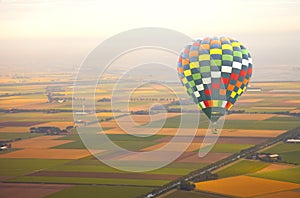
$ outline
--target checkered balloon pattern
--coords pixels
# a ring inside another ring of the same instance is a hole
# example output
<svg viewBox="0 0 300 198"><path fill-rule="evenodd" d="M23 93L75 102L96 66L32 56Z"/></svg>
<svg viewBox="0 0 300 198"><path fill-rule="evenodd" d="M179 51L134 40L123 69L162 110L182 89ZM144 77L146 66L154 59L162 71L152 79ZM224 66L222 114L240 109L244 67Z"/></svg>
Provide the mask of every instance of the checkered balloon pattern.
<svg viewBox="0 0 300 198"><path fill-rule="evenodd" d="M239 41L226 37L206 37L208 38L194 40L193 42L185 47L179 55L177 67L179 77L187 92L199 107L208 117L211 121L215 122L229 110L246 89L252 74L252 59L247 49Z"/></svg>

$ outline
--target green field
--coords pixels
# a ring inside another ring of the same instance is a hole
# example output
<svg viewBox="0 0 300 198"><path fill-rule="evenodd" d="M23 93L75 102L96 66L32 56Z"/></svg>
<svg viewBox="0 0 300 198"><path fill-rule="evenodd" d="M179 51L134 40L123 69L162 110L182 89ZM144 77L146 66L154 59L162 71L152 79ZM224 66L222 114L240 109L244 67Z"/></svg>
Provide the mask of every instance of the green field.
<svg viewBox="0 0 300 198"><path fill-rule="evenodd" d="M292 120L282 120L274 122L275 121L269 120L226 120L223 128L226 129L247 129L256 130L254 129L261 130L287 130L295 128L299 126L300 125L298 120ZM176 116L168 118L167 118L163 128L178 128L181 120L181 116ZM207 118L206 119L202 113L200 119L199 123L198 128L208 128L209 122ZM150 127L157 128L155 127L160 127L160 125L161 121L155 121L148 125ZM190 114L192 115L185 115L186 119L189 120L193 120L194 115ZM185 123L185 127L187 128L195 125L191 123Z"/></svg>
<svg viewBox="0 0 300 198"><path fill-rule="evenodd" d="M144 194L153 190L152 188L142 187L128 187L120 186L116 187L112 186L76 186L68 188L67 188L59 192L58 192L46 197L47 198L66 198L64 197L80 198L84 197L89 198L98 198L103 197L112 198L131 197L135 197Z"/></svg>
<svg viewBox="0 0 300 198"><path fill-rule="evenodd" d="M146 186L161 186L169 182L168 180L151 180L131 179L111 178L92 178L72 177L63 177L37 176L22 176L15 178L6 181L13 182L29 182L48 183L52 183L73 184L96 184L117 185L127 185Z"/></svg>
<svg viewBox="0 0 300 198"><path fill-rule="evenodd" d="M166 198L219 198L222 196L213 195L209 195L201 192L187 191L179 190L177 190L163 197Z"/></svg>
<svg viewBox="0 0 300 198"><path fill-rule="evenodd" d="M79 172L114 172L120 173L124 172L111 167L104 164L98 160L94 159L94 160L89 157L83 159L70 161L70 162L56 166L48 168L47 170L54 171L58 171ZM183 175L187 174L192 171L203 167L207 165L205 164L194 163L182 162L175 162L170 164L165 167L155 170L147 172L144 173L149 174L162 174L179 175Z"/></svg>
<svg viewBox="0 0 300 198"><path fill-rule="evenodd" d="M225 153L239 153L241 150L246 149L253 146L252 144L215 144L215 145L210 152ZM205 148L206 147L202 148L205 149Z"/></svg>
<svg viewBox="0 0 300 198"><path fill-rule="evenodd" d="M289 163L291 163L300 164L300 151L293 151L289 152L285 152L280 154L280 157L281 155L283 161Z"/></svg>
<svg viewBox="0 0 300 198"><path fill-rule="evenodd" d="M265 172L252 174L251 176L259 177L269 179L278 180L283 181L296 183L300 184L300 167L296 167L298 168L292 168L280 170L272 171Z"/></svg>
<svg viewBox="0 0 300 198"><path fill-rule="evenodd" d="M217 172L218 176L222 178L227 177L235 176L239 175L243 175L253 173L262 169L268 166L270 164L259 161L242 160L232 165Z"/></svg>
<svg viewBox="0 0 300 198"><path fill-rule="evenodd" d="M300 164L300 144L285 143L281 143L277 145L268 149L264 150L264 152L271 153L279 153L282 158L283 161L285 162L292 163L296 163Z"/></svg>
<svg viewBox="0 0 300 198"><path fill-rule="evenodd" d="M114 143L123 148L126 149L133 151L137 151L143 148L145 148L153 145L158 144L155 140L165 137L165 136L160 135L156 135L148 137L138 137L130 135L121 134L121 135L116 134L118 135L111 134L113 135L107 135ZM86 148L79 136L78 134L73 134L60 138L57 139L60 140L72 140L75 142L72 142L53 147L53 148L62 149L84 149Z"/></svg>
<svg viewBox="0 0 300 198"><path fill-rule="evenodd" d="M61 177L57 175L43 176L29 176L28 174L41 170L50 171L83 172L125 173L124 172L110 167L91 156L76 160L13 159L0 159L0 172L1 180L10 182L64 183L75 184L74 186L48 196L48 198L77 197L135 197L153 190L153 187L144 186L161 186L170 181L164 180L150 180L146 178L138 179L114 178L101 178L69 177ZM268 92L273 89L289 89L295 83L285 83L265 86L262 92L252 93L246 93L245 99L259 99L261 102L237 102L232 110L243 110L254 114L250 115L255 117L255 113L263 113L286 112L298 108L296 103L286 103L282 101L299 100L300 94L294 93L289 97ZM299 183L300 167L267 172L255 173L270 164L253 160L241 160L216 172L221 178L239 175L247 175L264 178ZM224 129L277 130L288 130L300 126L300 117L274 117L264 120L225 120ZM56 103L48 103L44 91L47 85L37 86L3 86L2 92L12 93L16 90L21 93L43 92L42 94L36 94L1 98L1 101L9 102L15 98L20 99L41 99L33 105L31 109L43 109L72 110L71 100L62 104ZM21 113L0 113L0 122L60 122L73 121L72 112L49 113L35 112L25 112ZM130 135L107 135L111 140L121 147L134 151L160 143L160 139L168 136L155 135L148 137L138 137ZM165 167L142 174L164 174L182 176L209 164L185 162L173 162ZM300 163L300 145L282 143L266 150L266 152L279 153L286 162ZM217 143L210 152L220 153L236 153L254 145L248 144L231 144ZM61 140L72 140L73 142L52 147L62 149L85 149L81 139L76 133L56 139ZM211 196L201 192L191 192L176 190L165 197L170 198L192 197L217 198L216 194ZM137 92L131 97L169 97L169 91L156 91L156 85L145 91ZM32 138L41 134L21 133L0 133L0 139ZM113 84L105 84L98 87L97 98L108 97L114 86ZM178 128L182 116L168 117L163 128ZM201 112L198 128L205 128L209 127L209 119ZM111 102L96 102L96 109L102 110L111 108ZM188 121L181 127L188 128L193 126L193 113L184 114ZM129 101L129 107L145 106L151 102L148 101ZM186 110L197 110L196 104L188 104L182 107ZM145 125L155 128L160 127L161 121L157 121ZM119 96L125 96L129 84L124 84ZM170 84L170 86L182 94L185 89ZM117 108L123 108L127 106L127 101L121 100ZM71 85L65 86L61 86L70 92ZM168 108L180 108L176 103ZM81 104L75 107L82 111ZM294 86L300 88L300 82ZM14 108L13 104L6 109ZM95 91L88 89L83 92ZM100 142L101 146L107 142ZM84 98L88 93L83 93ZM26 103L26 108L31 106ZM96 127L88 127L96 130ZM129 113L121 112L117 114Z"/></svg>
<svg viewBox="0 0 300 198"><path fill-rule="evenodd" d="M0 159L0 175L3 176L18 176L30 173L41 169L45 169L63 164L69 161L70 160L62 160L42 159Z"/></svg>
<svg viewBox="0 0 300 198"><path fill-rule="evenodd" d="M285 143L281 142L283 143L280 143L268 149L264 150L264 152L271 153L281 153L295 151L300 151L300 144Z"/></svg>
<svg viewBox="0 0 300 198"><path fill-rule="evenodd" d="M17 133L17 132L15 133L11 132L13 133L5 132L0 132L0 139L3 140L13 140L19 138L24 139L31 138L43 135L45 134L30 133L29 132L27 133Z"/></svg>

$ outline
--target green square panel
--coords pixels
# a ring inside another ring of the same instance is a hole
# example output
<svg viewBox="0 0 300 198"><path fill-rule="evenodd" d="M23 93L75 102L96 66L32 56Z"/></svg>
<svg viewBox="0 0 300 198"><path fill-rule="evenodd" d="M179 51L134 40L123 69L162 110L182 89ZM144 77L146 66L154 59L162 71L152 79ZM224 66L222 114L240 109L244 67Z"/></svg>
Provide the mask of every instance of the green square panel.
<svg viewBox="0 0 300 198"><path fill-rule="evenodd" d="M211 60L210 62L211 66L222 66L222 60Z"/></svg>
<svg viewBox="0 0 300 198"><path fill-rule="evenodd" d="M233 53L233 57L234 56L242 58L242 52L238 51L234 51Z"/></svg>
<svg viewBox="0 0 300 198"><path fill-rule="evenodd" d="M197 73L192 75L194 80L202 79L201 78L201 77L200 73Z"/></svg>
<svg viewBox="0 0 300 198"><path fill-rule="evenodd" d="M226 55L222 55L222 60L233 61L233 56L232 55L224 54Z"/></svg>
<svg viewBox="0 0 300 198"><path fill-rule="evenodd" d="M210 66L200 66L200 72L202 73L206 72L210 72Z"/></svg>

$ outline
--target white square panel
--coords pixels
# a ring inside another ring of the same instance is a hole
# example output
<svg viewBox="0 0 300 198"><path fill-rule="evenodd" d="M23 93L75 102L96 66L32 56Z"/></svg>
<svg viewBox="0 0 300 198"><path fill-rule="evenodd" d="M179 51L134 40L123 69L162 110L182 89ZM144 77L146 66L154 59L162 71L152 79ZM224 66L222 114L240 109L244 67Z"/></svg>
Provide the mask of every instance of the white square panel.
<svg viewBox="0 0 300 198"><path fill-rule="evenodd" d="M204 88L203 84L199 84L201 85L197 85L196 87L198 91L203 91L204 89Z"/></svg>
<svg viewBox="0 0 300 198"><path fill-rule="evenodd" d="M211 84L211 78L203 78L203 80L202 78L203 84Z"/></svg>
<svg viewBox="0 0 300 198"><path fill-rule="evenodd" d="M228 66L222 66L221 69L221 71L227 73L231 73L232 71L232 67Z"/></svg>
<svg viewBox="0 0 300 198"><path fill-rule="evenodd" d="M242 63L234 61L233 64L232 68L233 67L234 68L241 69L242 67ZM243 58L243 60L244 60L244 59Z"/></svg>
<svg viewBox="0 0 300 198"><path fill-rule="evenodd" d="M214 78L220 78L221 76L221 72L219 71L211 71L211 77Z"/></svg>

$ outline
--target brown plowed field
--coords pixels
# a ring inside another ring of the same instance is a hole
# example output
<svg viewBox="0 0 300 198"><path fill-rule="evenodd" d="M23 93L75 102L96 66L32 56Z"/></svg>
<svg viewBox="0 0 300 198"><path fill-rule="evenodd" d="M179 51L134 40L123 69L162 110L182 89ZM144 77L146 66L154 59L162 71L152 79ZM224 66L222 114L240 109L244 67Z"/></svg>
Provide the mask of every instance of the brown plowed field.
<svg viewBox="0 0 300 198"><path fill-rule="evenodd" d="M0 183L0 187L1 197L6 198L34 198L40 198L45 197L52 194L60 191L66 188L72 187L72 185L59 184L31 184L11 183Z"/></svg>
<svg viewBox="0 0 300 198"><path fill-rule="evenodd" d="M34 125L43 124L47 122L0 122L0 126L3 127L13 126L16 127L29 127Z"/></svg>
<svg viewBox="0 0 300 198"><path fill-rule="evenodd" d="M0 155L0 158L25 158L44 159L78 159L92 155L87 150L83 149L22 149L24 150L19 150L7 153Z"/></svg>

